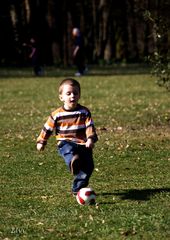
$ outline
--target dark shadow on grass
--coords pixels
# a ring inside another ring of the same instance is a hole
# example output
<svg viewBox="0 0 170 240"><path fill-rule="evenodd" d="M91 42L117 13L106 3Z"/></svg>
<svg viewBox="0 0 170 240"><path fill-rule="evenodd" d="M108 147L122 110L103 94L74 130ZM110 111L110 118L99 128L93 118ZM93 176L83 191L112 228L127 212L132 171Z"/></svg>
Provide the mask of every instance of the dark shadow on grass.
<svg viewBox="0 0 170 240"><path fill-rule="evenodd" d="M142 201L146 201L150 200L153 196L162 193L170 193L170 188L160 188L156 189L132 189L120 190L116 190L112 192L105 192L97 194L99 196L105 196L103 197L112 196L117 196L122 200ZM102 202L100 204L108 204L104 202L102 203ZM113 203L114 205L114 202Z"/></svg>

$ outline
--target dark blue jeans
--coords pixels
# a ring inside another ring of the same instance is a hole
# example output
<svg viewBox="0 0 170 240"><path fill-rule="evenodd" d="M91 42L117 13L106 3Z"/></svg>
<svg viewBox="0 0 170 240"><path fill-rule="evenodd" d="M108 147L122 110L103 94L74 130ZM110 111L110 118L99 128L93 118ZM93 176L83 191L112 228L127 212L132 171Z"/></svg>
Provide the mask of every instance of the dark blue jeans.
<svg viewBox="0 0 170 240"><path fill-rule="evenodd" d="M72 190L73 192L77 192L82 188L88 186L89 180L90 177L94 169L94 165L92 153L92 149L87 148L83 145L79 145L75 143L67 141L61 141L61 142L58 146L58 151L60 155L61 156L62 156L69 170L70 170L70 165L71 161L75 154L79 156L79 161L80 171L74 177L73 183L72 186Z"/></svg>

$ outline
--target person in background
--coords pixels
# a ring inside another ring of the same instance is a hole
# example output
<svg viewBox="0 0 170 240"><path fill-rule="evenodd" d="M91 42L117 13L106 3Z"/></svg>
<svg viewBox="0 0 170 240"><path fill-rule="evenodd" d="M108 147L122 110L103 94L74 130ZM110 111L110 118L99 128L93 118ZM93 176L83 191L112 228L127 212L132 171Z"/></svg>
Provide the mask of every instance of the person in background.
<svg viewBox="0 0 170 240"><path fill-rule="evenodd" d="M31 61L34 73L37 76L42 76L43 74L43 68L41 63L40 50L40 49L36 40L32 36L32 39L31 37L28 43L24 43L23 46L28 48L29 50L29 54L28 56L30 60L31 58Z"/></svg>
<svg viewBox="0 0 170 240"><path fill-rule="evenodd" d="M72 33L73 38L74 42L73 57L73 61L76 66L78 71L75 74L75 76L80 76L84 74L87 70L85 64L85 58L84 41L82 35L79 29L77 28L73 28Z"/></svg>

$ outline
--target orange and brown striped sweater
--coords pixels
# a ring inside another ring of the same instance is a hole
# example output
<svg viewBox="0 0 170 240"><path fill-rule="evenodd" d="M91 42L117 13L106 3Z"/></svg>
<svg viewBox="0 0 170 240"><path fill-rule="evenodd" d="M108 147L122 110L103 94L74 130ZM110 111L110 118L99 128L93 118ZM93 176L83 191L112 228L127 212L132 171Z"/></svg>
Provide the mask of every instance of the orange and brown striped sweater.
<svg viewBox="0 0 170 240"><path fill-rule="evenodd" d="M65 108L61 107L52 112L51 114L44 125L43 129L42 129L38 138L37 139L37 143L42 143L40 144L46 145L48 139L55 130L55 132L57 141L68 140L68 141L72 141L78 144L84 144L87 140L88 138L92 138L95 143L98 139L95 129L93 120L92 119L89 109L79 104L78 104L77 108L74 110L69 111L64 109Z"/></svg>

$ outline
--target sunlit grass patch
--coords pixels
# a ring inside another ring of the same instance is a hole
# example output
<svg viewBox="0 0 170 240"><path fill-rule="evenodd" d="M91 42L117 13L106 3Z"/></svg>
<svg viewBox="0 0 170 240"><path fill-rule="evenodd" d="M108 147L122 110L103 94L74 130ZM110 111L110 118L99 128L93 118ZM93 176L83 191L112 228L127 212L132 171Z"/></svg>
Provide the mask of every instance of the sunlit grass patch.
<svg viewBox="0 0 170 240"><path fill-rule="evenodd" d="M108 239L170 239L169 227L170 223L169 207L170 193L170 176L169 172L170 162L169 146L170 140L170 104L169 93L155 85L149 75L130 75L86 76L78 79L82 87L82 96L80 102L90 108L95 122L99 140L94 150L95 169L90 182L97 194L97 205L81 207L70 194L70 189L72 178L66 168L62 159L57 155L55 147L55 139L52 135L45 150L42 154L37 152L35 146L36 139L41 129L43 124L50 112L60 105L58 97L58 84L66 75L65 71L63 76L47 76L40 78L36 78L29 76L11 77L0 79L1 105L0 109L1 133L0 145L1 155L1 162L0 233L0 239Z"/></svg>

